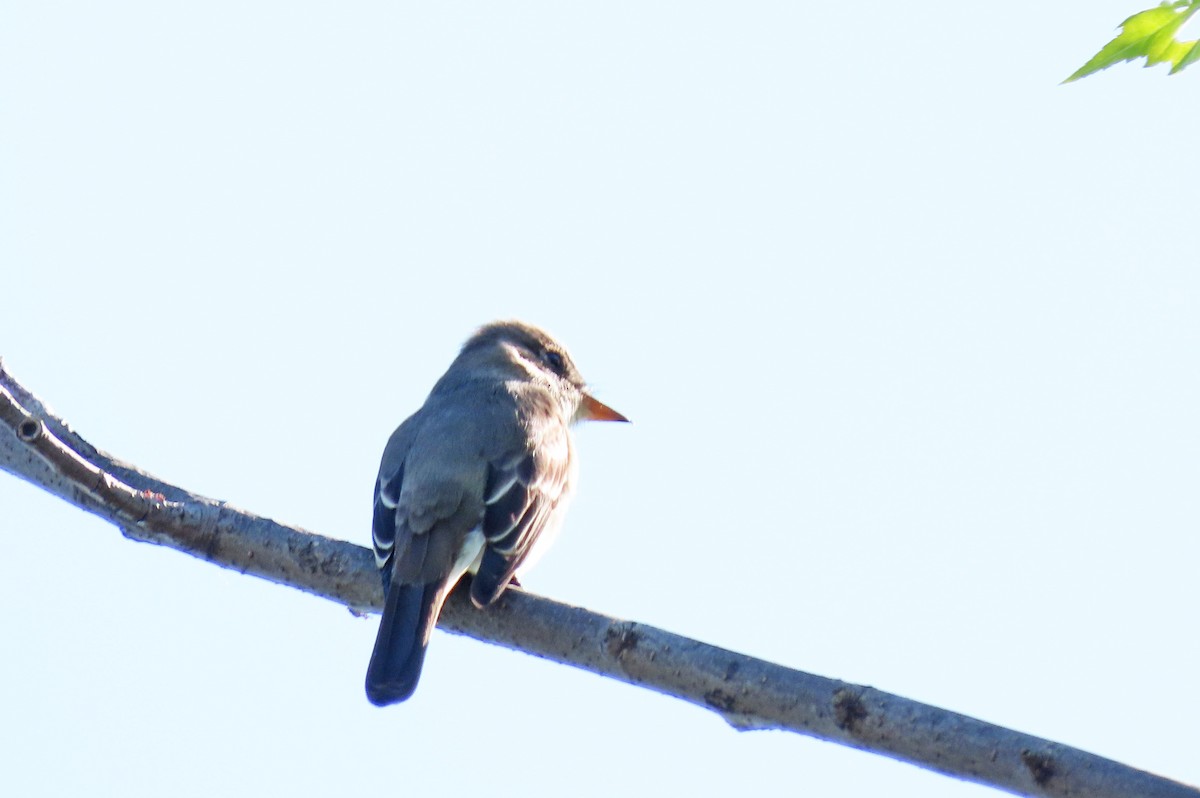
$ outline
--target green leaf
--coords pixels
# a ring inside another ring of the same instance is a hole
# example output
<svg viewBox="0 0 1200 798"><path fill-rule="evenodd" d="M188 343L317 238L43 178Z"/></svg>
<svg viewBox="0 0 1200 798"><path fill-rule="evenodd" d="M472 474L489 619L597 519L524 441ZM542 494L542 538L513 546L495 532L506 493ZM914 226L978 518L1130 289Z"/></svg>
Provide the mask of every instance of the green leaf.
<svg viewBox="0 0 1200 798"><path fill-rule="evenodd" d="M1082 67L1063 82L1071 82L1109 67L1117 63L1146 57L1146 67L1161 63L1170 63L1172 75L1200 59L1200 39L1181 43L1174 36L1186 20L1200 10L1200 0L1180 0L1176 2L1164 2L1159 6L1131 16L1123 23L1121 33L1106 45Z"/></svg>

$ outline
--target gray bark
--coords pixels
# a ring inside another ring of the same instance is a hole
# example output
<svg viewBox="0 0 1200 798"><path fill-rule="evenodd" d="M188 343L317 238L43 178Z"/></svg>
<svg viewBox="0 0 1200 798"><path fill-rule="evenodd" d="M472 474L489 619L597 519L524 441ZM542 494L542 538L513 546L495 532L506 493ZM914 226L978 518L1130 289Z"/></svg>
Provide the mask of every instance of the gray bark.
<svg viewBox="0 0 1200 798"><path fill-rule="evenodd" d="M1200 790L1075 749L871 688L798 671L633 622L621 620L511 588L488 610L474 610L464 590L456 590L444 608L439 625L444 629L661 692L715 712L738 730L773 729L792 731L902 760L934 771L1022 795L1165 798L1169 796L1200 798ZM381 585L369 549L273 521L168 484L91 446L5 371L0 362L0 468L112 523L131 539L167 546L216 564L327 598L360 613L381 609Z"/></svg>

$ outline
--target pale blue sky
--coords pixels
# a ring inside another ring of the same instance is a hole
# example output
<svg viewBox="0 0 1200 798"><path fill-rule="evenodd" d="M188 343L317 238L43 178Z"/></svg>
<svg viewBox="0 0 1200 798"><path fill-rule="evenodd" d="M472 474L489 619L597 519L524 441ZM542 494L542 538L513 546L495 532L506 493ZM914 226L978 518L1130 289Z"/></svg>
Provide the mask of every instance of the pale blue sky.
<svg viewBox="0 0 1200 798"><path fill-rule="evenodd" d="M372 483L385 437L416 407L474 327L499 317L543 324L567 343L599 396L636 423L581 428L582 487L557 546L525 583L534 591L831 677L861 682L1197 783L1200 519L1200 283L1195 230L1199 67L1176 78L1126 65L1070 87L1057 86L1146 1L833 3L558 2L5 3L0 35L0 352L9 368L95 444L194 491L366 546ZM15 795L491 795L742 794L981 796L991 792L874 756L781 733L736 734L715 717L679 702L465 639L436 634L416 698L385 711L367 704L361 684L376 625L327 602L121 538L114 529L2 474L0 793Z"/></svg>

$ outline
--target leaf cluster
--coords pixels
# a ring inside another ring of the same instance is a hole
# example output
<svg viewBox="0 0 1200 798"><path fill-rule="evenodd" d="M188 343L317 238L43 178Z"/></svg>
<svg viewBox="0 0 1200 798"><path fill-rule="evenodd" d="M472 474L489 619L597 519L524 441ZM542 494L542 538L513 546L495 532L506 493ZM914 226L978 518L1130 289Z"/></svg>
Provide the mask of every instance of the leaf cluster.
<svg viewBox="0 0 1200 798"><path fill-rule="evenodd" d="M1063 82L1071 82L1105 69L1117 63L1145 57L1147 67L1168 62L1171 66L1170 74L1175 74L1200 59L1200 40L1180 41L1175 37L1184 23L1200 9L1200 0L1179 0L1175 2L1164 2L1159 6L1133 15L1122 23L1120 34L1106 45L1086 63Z"/></svg>

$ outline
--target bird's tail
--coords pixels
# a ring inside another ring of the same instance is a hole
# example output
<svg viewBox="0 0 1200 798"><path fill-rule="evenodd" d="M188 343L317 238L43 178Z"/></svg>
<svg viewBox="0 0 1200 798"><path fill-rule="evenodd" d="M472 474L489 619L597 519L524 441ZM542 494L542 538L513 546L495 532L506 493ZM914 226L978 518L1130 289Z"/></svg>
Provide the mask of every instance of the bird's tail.
<svg viewBox="0 0 1200 798"><path fill-rule="evenodd" d="M369 700L378 707L404 701L412 695L418 683L429 638L435 625L448 590L446 585L438 583L412 585L392 582L386 600L376 641L366 675L366 692Z"/></svg>

